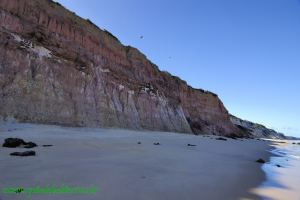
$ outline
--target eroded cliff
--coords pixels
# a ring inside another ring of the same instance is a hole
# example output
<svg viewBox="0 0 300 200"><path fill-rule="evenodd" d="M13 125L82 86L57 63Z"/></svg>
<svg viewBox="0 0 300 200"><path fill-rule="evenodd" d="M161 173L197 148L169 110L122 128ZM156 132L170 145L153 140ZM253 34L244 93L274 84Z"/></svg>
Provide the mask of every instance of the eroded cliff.
<svg viewBox="0 0 300 200"><path fill-rule="evenodd" d="M250 135L256 138L260 138L279 139L287 139L287 137L282 133L276 132L275 130L271 129L268 128L263 125L255 123L245 120L239 118L232 115L231 114L230 118L234 125L236 125L242 131L250 133Z"/></svg>
<svg viewBox="0 0 300 200"><path fill-rule="evenodd" d="M107 31L100 29L88 20L82 19L58 4L48 0L0 0L0 115L6 117L13 117L21 121L81 126L112 127L182 132L199 134L204 133L223 135L233 134L242 135L241 131L232 124L228 112L216 94L188 86L185 81L161 71L138 50L129 46L124 46L111 34Z"/></svg>

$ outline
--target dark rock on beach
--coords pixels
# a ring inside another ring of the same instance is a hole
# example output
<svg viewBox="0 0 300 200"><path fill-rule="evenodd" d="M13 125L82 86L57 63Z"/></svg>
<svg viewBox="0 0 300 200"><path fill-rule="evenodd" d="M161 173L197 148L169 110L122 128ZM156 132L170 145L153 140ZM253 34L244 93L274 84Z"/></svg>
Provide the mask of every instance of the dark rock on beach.
<svg viewBox="0 0 300 200"><path fill-rule="evenodd" d="M14 148L18 147L22 145L26 145L27 144L24 140L17 138L7 138L2 146L3 146L3 147Z"/></svg>
<svg viewBox="0 0 300 200"><path fill-rule="evenodd" d="M27 142L25 146L24 144L24 148L33 148L37 146L38 145L32 142L28 142L28 144Z"/></svg>
<svg viewBox="0 0 300 200"><path fill-rule="evenodd" d="M12 148L21 147L28 148L32 148L37 146L38 145L32 142L26 142L22 139L18 138L8 138L6 139L5 140L3 145L2 145L3 147Z"/></svg>
<svg viewBox="0 0 300 200"><path fill-rule="evenodd" d="M265 163L265 160L264 160L260 158L261 159L256 160L257 163Z"/></svg>
<svg viewBox="0 0 300 200"><path fill-rule="evenodd" d="M52 145L41 145L44 147L50 147L54 145Z"/></svg>
<svg viewBox="0 0 300 200"><path fill-rule="evenodd" d="M27 151L23 152L14 152L9 154L12 156L19 156L23 157L28 156L35 156L36 155L35 151Z"/></svg>
<svg viewBox="0 0 300 200"><path fill-rule="evenodd" d="M156 142L152 144L156 145L160 145L160 143L158 142Z"/></svg>
<svg viewBox="0 0 300 200"><path fill-rule="evenodd" d="M198 145L191 144L187 144L187 146L196 146Z"/></svg>
<svg viewBox="0 0 300 200"><path fill-rule="evenodd" d="M227 139L225 138L220 137L215 139L218 140L227 141Z"/></svg>

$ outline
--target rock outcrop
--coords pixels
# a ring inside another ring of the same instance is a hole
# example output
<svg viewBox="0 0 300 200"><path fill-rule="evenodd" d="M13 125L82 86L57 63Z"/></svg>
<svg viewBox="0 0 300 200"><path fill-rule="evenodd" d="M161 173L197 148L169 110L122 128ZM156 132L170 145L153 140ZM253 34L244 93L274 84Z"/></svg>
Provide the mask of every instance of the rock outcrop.
<svg viewBox="0 0 300 200"><path fill-rule="evenodd" d="M233 123L234 124L242 131L247 132L252 136L256 138L260 138L277 139L288 139L284 134L276 132L276 131L265 127L265 126L245 120L243 120L232 115L231 114L230 118Z"/></svg>
<svg viewBox="0 0 300 200"><path fill-rule="evenodd" d="M4 147L13 148L19 147L28 148L32 148L37 147L37 144L36 144L32 142L26 142L22 139L18 138L9 138L5 139L5 141L2 146Z"/></svg>
<svg viewBox="0 0 300 200"><path fill-rule="evenodd" d="M36 155L36 152L34 151L27 151L23 152L14 152L9 154L12 156L22 156L20 157L34 156Z"/></svg>
<svg viewBox="0 0 300 200"><path fill-rule="evenodd" d="M30 122L79 126L108 127L116 127L132 129L142 129L181 132L199 134L204 133L220 135L228 135L233 134L241 136L243 132L231 123L228 112L216 94L199 89L192 88L179 78L162 71L135 48L128 46L124 46L108 31L100 29L90 21L80 18L57 3L47 0L0 0L0 117L13 117L21 121Z"/></svg>

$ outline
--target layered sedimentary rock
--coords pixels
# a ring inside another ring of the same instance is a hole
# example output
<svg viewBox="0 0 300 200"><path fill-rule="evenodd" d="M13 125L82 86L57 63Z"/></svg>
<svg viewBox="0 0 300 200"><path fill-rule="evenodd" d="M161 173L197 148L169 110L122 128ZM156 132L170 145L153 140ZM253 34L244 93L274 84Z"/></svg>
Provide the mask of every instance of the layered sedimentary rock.
<svg viewBox="0 0 300 200"><path fill-rule="evenodd" d="M134 129L142 129L191 133L205 133L222 135L243 133L230 122L229 114L217 95L210 92L188 86L185 81L161 71L138 50L129 46L124 46L108 31L100 29L88 20L82 19L58 4L48 0L0 0L0 117L13 117L21 121L79 126L108 127L116 127Z"/></svg>
<svg viewBox="0 0 300 200"><path fill-rule="evenodd" d="M260 138L279 139L287 139L287 138L284 134L276 132L276 131L265 127L265 126L245 120L243 120L232 115L231 114L230 118L233 123L234 124L242 131L250 133L253 137Z"/></svg>

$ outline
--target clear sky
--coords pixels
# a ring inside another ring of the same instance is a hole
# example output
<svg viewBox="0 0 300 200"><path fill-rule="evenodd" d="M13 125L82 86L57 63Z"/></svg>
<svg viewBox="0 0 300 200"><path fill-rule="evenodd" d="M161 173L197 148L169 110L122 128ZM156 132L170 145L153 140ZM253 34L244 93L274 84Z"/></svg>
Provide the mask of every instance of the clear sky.
<svg viewBox="0 0 300 200"><path fill-rule="evenodd" d="M300 0L180 0L57 0L63 5L84 18L88 18L101 28L106 29L116 36L125 45L130 45L138 48L153 62L158 65L161 70L165 70L187 81L193 87L206 89L218 94L230 113L244 119L263 124L270 128L283 132L289 135L300 136L300 16Z"/></svg>

